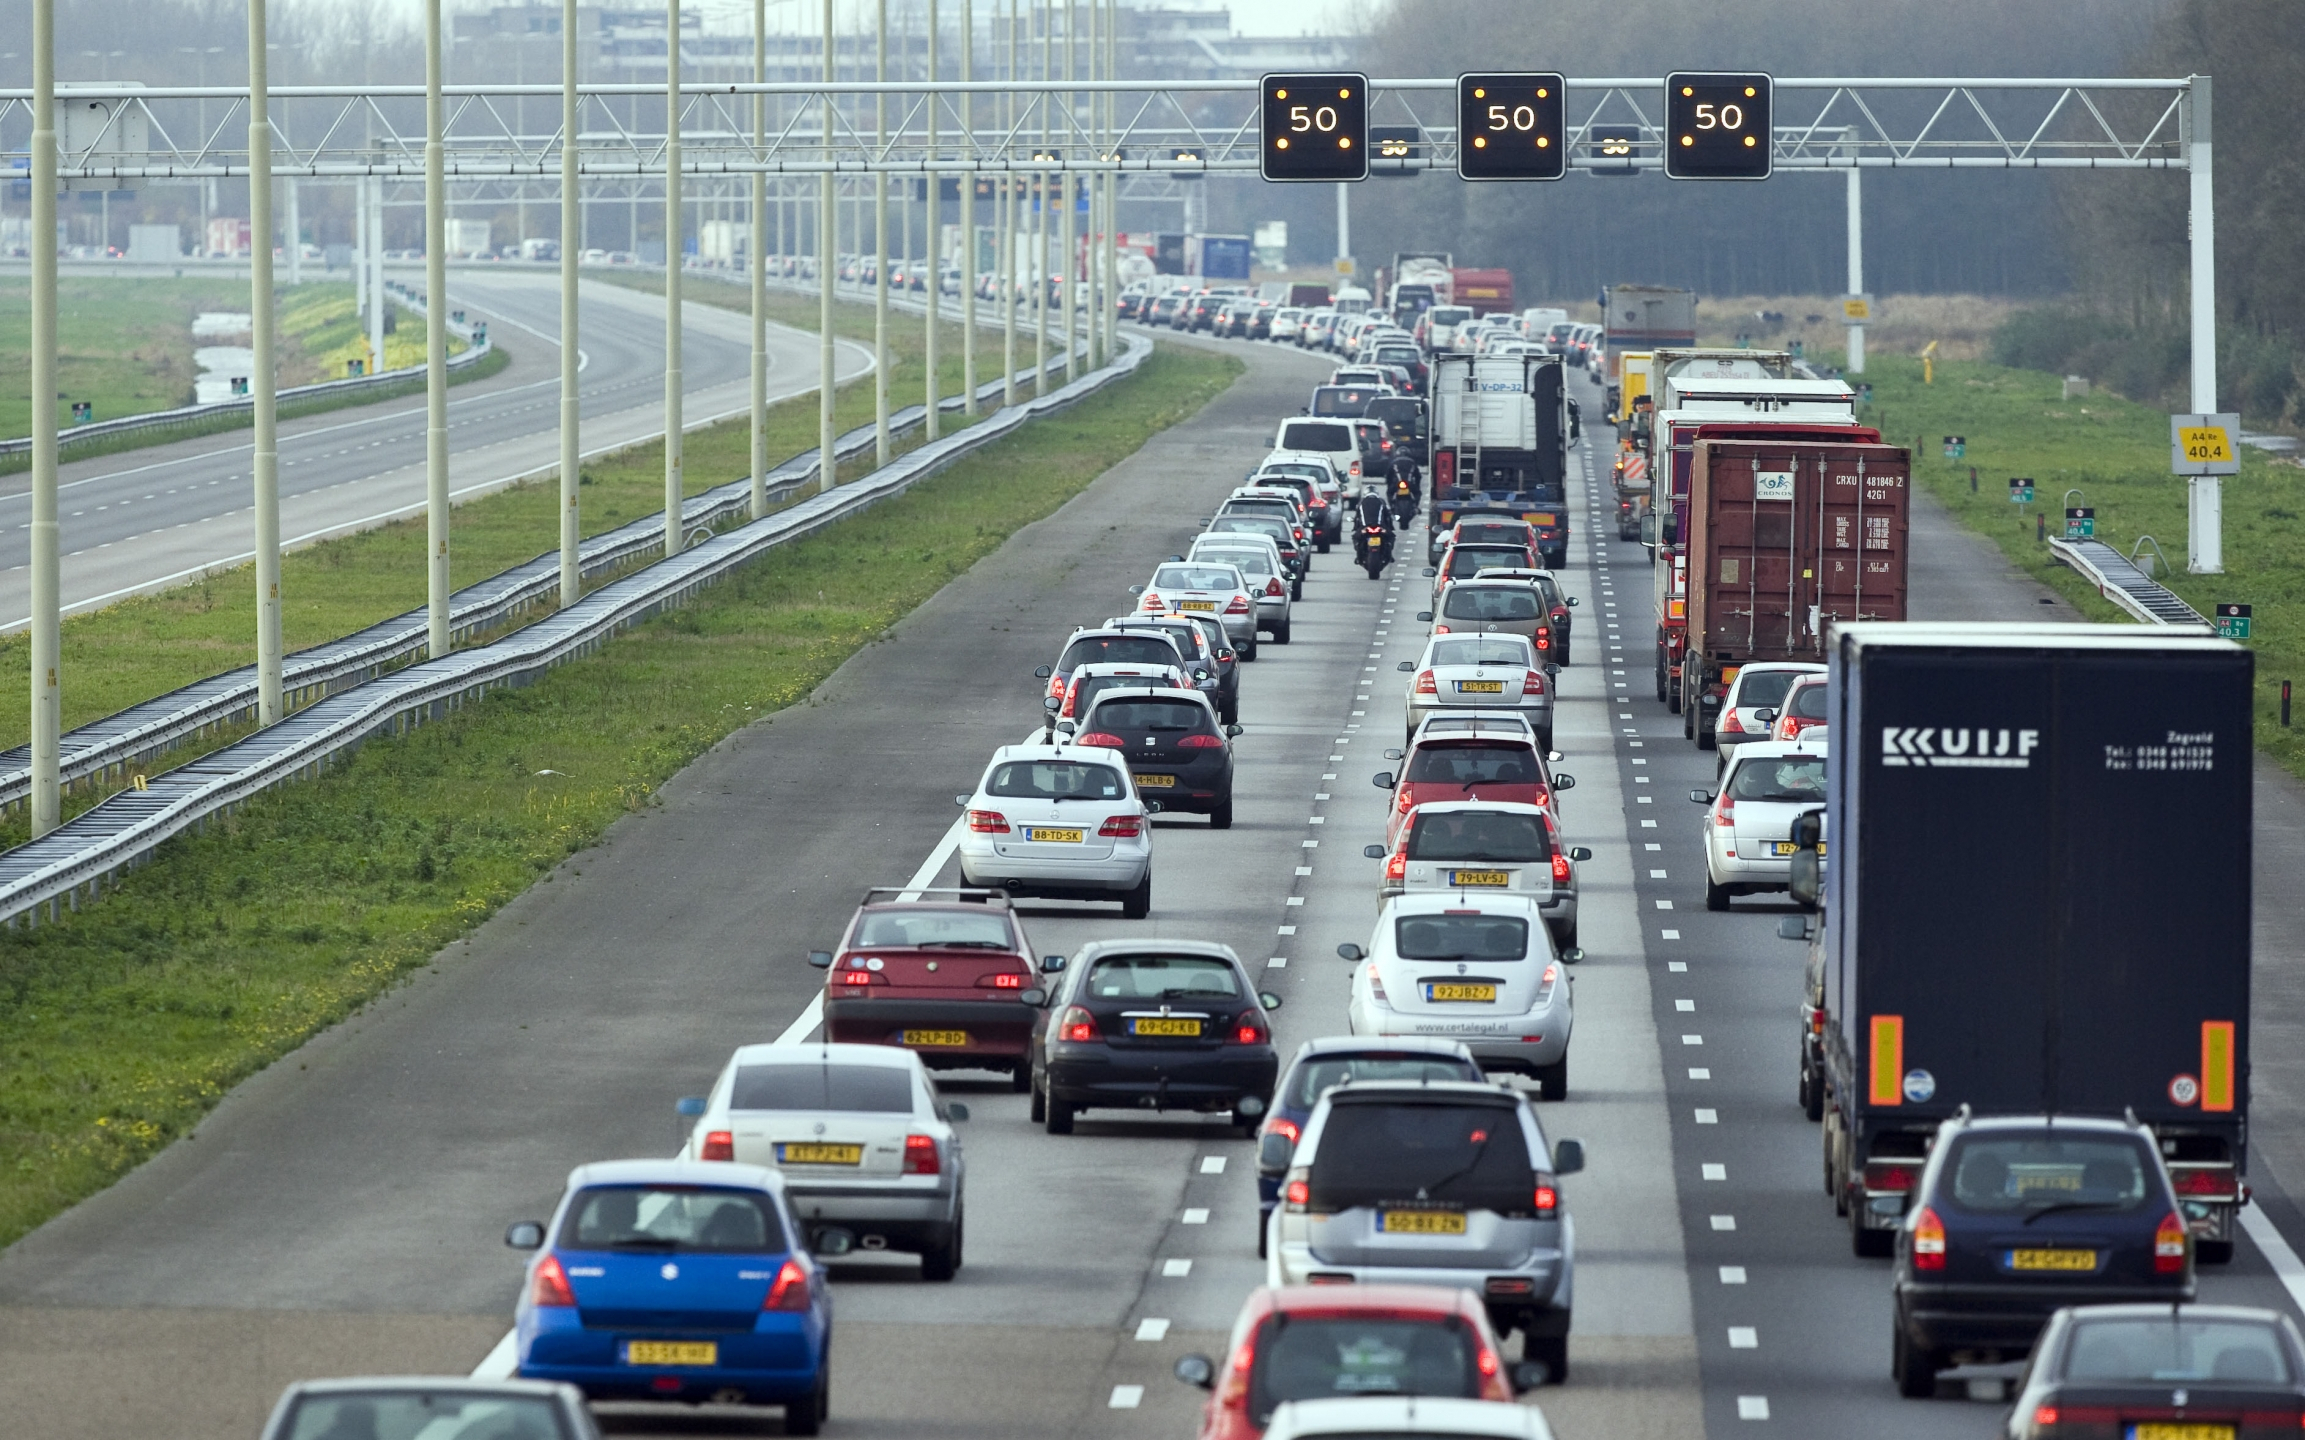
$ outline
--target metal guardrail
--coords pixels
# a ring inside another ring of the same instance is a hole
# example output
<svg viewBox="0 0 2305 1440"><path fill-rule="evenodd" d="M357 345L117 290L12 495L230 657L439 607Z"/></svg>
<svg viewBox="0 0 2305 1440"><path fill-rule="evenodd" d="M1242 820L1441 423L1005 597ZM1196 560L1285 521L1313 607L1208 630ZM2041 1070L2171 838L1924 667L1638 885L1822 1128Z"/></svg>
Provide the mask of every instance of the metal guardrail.
<svg viewBox="0 0 2305 1440"><path fill-rule="evenodd" d="M2095 539L2069 540L2052 538L2049 543L2053 557L2093 582L2099 594L2142 623L2153 625L2208 625L2208 621L2180 597L2145 574L2133 561L2107 542Z"/></svg>
<svg viewBox="0 0 2305 1440"><path fill-rule="evenodd" d="M234 399L152 412L81 425L58 431L59 450L96 439L204 423L216 417L253 413L253 398ZM366 390L400 387L423 378L424 367L414 366L372 375L327 381L277 391L275 399L277 406L308 398L359 394ZM492 340L484 333L473 342L473 326L453 324L449 327L468 341L468 348L446 361L451 372L472 366L491 353ZM33 442L31 436L0 440L0 458L30 454ZM388 288L402 289L401 301L422 314L423 301L395 283Z"/></svg>
<svg viewBox="0 0 2305 1440"><path fill-rule="evenodd" d="M277 784L317 774L373 736L404 731L497 689L527 685L554 667L590 654L616 634L678 604L777 546L798 540L896 495L970 451L1007 437L1036 417L1061 409L1131 372L1153 351L1151 341L1131 335L1123 357L1054 391L917 449L863 480L826 490L786 509L717 535L601 588L570 606L491 643L413 664L320 700L257 733L152 779L145 788L122 791L45 836L0 855L0 924L69 902L76 909L83 888L94 898L106 880L148 859L159 845Z"/></svg>

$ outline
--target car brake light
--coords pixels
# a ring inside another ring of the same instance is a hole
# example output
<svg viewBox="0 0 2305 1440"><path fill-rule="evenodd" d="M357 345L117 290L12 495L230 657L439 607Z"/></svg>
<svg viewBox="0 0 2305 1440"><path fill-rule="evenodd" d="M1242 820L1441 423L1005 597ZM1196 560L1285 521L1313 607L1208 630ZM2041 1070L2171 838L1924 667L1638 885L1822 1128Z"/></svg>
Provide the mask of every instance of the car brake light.
<svg viewBox="0 0 2305 1440"><path fill-rule="evenodd" d="M1286 1203L1293 1212L1301 1213L1309 1203L1309 1183L1304 1179L1289 1179L1284 1188L1284 1198Z"/></svg>
<svg viewBox="0 0 2305 1440"><path fill-rule="evenodd" d="M1301 1129L1297 1123L1284 1117L1275 1116L1268 1120L1263 1133L1284 1135L1293 1147L1301 1137Z"/></svg>
<svg viewBox="0 0 2305 1440"><path fill-rule="evenodd" d="M1046 694L1050 697L1061 697L1066 687L1067 677L1060 675L1052 675L1049 681Z"/></svg>
<svg viewBox="0 0 2305 1440"><path fill-rule="evenodd" d="M1558 982L1560 971L1558 963L1548 963L1540 979L1540 988L1549 988Z"/></svg>
<svg viewBox="0 0 2305 1440"><path fill-rule="evenodd" d="M1405 877L1406 856L1404 851L1394 851L1386 860L1384 874L1387 881L1402 881Z"/></svg>
<svg viewBox="0 0 2305 1440"><path fill-rule="evenodd" d="M1556 849L1551 856L1551 867L1553 880L1557 884L1566 884L1571 878L1571 871L1569 861L1564 853Z"/></svg>
<svg viewBox="0 0 2305 1440"><path fill-rule="evenodd" d="M1361 475L1362 471L1360 462L1356 459L1348 463L1348 473L1350 476L1357 477Z"/></svg>
<svg viewBox="0 0 2305 1440"><path fill-rule="evenodd" d="M1268 597L1277 598L1284 594L1284 589L1277 577L1269 578L1264 592Z"/></svg>
<svg viewBox="0 0 2305 1440"><path fill-rule="evenodd" d="M937 1144L933 1137L912 1133L906 1137L902 1173L909 1175L934 1175L941 1172L941 1164Z"/></svg>
<svg viewBox="0 0 2305 1440"><path fill-rule="evenodd" d="M1946 1264L1946 1247L1945 1232L1941 1220L1932 1208L1924 1207L1917 1216L1913 1231L1912 1252L1914 1269L1919 1270L1942 1271Z"/></svg>
<svg viewBox="0 0 2305 1440"><path fill-rule="evenodd" d="M1550 647L1550 629L1538 633L1535 648L1540 651L1548 651Z"/></svg>
<svg viewBox="0 0 2305 1440"><path fill-rule="evenodd" d="M1221 749L1225 742L1222 736L1211 734L1193 734L1181 738L1178 742L1179 748L1210 749Z"/></svg>
<svg viewBox="0 0 2305 1440"><path fill-rule="evenodd" d="M1484 1345L1476 1358L1476 1366L1480 1374L1485 1378L1493 1378L1499 1374L1501 1369L1501 1362L1493 1351Z"/></svg>
<svg viewBox="0 0 2305 1440"><path fill-rule="evenodd" d="M1525 672L1523 695L1539 695L1545 693L1545 677L1541 672L1532 669Z"/></svg>
<svg viewBox="0 0 2305 1440"><path fill-rule="evenodd" d="M731 1131L718 1130L707 1133L702 1143L699 1158L705 1161L733 1161L733 1135Z"/></svg>
<svg viewBox="0 0 2305 1440"><path fill-rule="evenodd" d="M882 984L886 983L883 977L868 971L858 970L852 970L841 973L839 983L844 986L869 986L877 983Z"/></svg>
<svg viewBox="0 0 2305 1440"><path fill-rule="evenodd" d="M1435 625L1432 633L1439 635L1452 633L1450 627L1443 625Z"/></svg>
<svg viewBox="0 0 2305 1440"><path fill-rule="evenodd" d="M966 812L966 821L969 830L974 833L984 833L1001 834L1010 833L1010 827L1003 814L994 811L973 809Z"/></svg>
<svg viewBox="0 0 2305 1440"><path fill-rule="evenodd" d="M1097 731L1078 735L1073 739L1076 745L1092 747L1120 749L1126 745L1123 739L1117 735L1107 732Z"/></svg>
<svg viewBox="0 0 2305 1440"><path fill-rule="evenodd" d="M1724 793L1718 799L1714 808L1713 819L1716 826L1722 828L1733 828L1734 797Z"/></svg>
<svg viewBox="0 0 2305 1440"><path fill-rule="evenodd" d="M1735 707L1726 707L1718 729L1722 733L1745 734L1744 727L1740 721Z"/></svg>
<svg viewBox="0 0 2305 1440"><path fill-rule="evenodd" d="M1263 1028L1253 1020L1244 1020L1237 1025L1234 1037L1235 1043L1247 1045L1263 1043L1267 1037Z"/></svg>
<svg viewBox="0 0 2305 1440"><path fill-rule="evenodd" d="M1539 1183L1534 1187L1533 1200L1534 1207L1540 1216L1550 1215L1557 1209L1558 1197L1556 1186L1548 1183Z"/></svg>
<svg viewBox="0 0 2305 1440"><path fill-rule="evenodd" d="M1421 695L1437 695L1437 684L1433 671L1428 669L1418 673L1414 686L1414 693Z"/></svg>
<svg viewBox="0 0 2305 1440"><path fill-rule="evenodd" d="M1225 613L1237 615L1250 613L1251 607L1249 599L1245 594L1236 594L1227 606ZM1271 582L1273 588L1267 593L1278 593L1278 580Z"/></svg>
<svg viewBox="0 0 2305 1440"><path fill-rule="evenodd" d="M565 1273L557 1256L548 1254L541 1259L533 1274L530 1290L530 1304L537 1308L572 1308L576 1303Z"/></svg>
<svg viewBox="0 0 2305 1440"><path fill-rule="evenodd" d="M1165 610L1165 605L1162 599L1157 593L1148 590L1143 596L1140 603L1140 608L1145 611L1154 612L1160 612Z"/></svg>
<svg viewBox="0 0 2305 1440"><path fill-rule="evenodd" d="M2175 1274L2184 1271L2189 1243L2189 1234L2182 1216L2173 1211L2161 1221L2155 1233L2154 1268L2156 1274Z"/></svg>
<svg viewBox="0 0 2305 1440"><path fill-rule="evenodd" d="M1067 1041L1091 1041L1097 1039L1097 1028L1093 1018L1083 1007L1071 1006L1060 1016L1057 1028L1060 1038Z"/></svg>
<svg viewBox="0 0 2305 1440"><path fill-rule="evenodd" d="M1100 837L1113 838L1136 838L1141 835L1145 818L1137 815L1115 815L1107 818L1097 832Z"/></svg>
<svg viewBox="0 0 2305 1440"><path fill-rule="evenodd" d="M2060 1424L2060 1412L2057 1406L2046 1404L2037 1407L2032 1416L2031 1423L2035 1428L2054 1428Z"/></svg>
<svg viewBox="0 0 2305 1440"><path fill-rule="evenodd" d="M811 1288L809 1272L796 1259L788 1259L780 1269L764 1301L763 1310L781 1312L806 1312L811 1306Z"/></svg>
<svg viewBox="0 0 2305 1440"><path fill-rule="evenodd" d="M1024 977L1020 974L1012 972L993 973L979 984L989 984L992 988L1007 989L1024 989Z"/></svg>

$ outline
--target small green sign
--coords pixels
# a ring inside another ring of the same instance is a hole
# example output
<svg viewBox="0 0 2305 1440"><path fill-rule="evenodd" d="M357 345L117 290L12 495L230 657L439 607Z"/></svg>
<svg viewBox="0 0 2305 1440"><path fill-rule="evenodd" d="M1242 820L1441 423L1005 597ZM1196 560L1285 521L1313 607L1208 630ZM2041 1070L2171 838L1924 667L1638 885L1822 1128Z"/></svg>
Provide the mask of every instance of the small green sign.
<svg viewBox="0 0 2305 1440"><path fill-rule="evenodd" d="M2065 535L2066 539L2092 538L2094 534L2094 509L2087 507L2069 507L2064 510L2065 524Z"/></svg>
<svg viewBox="0 0 2305 1440"><path fill-rule="evenodd" d="M1943 437L1943 457L1949 459L1962 459L1965 455L1965 436L1948 435Z"/></svg>
<svg viewBox="0 0 2305 1440"><path fill-rule="evenodd" d="M2013 478L2009 480L2010 497L2013 503L2021 504L2031 504L2034 499L2034 481L2031 477Z"/></svg>
<svg viewBox="0 0 2305 1440"><path fill-rule="evenodd" d="M2244 603L2220 603L2215 606L2215 624L2217 632L2221 637L2233 640L2248 640L2251 634L2251 605Z"/></svg>

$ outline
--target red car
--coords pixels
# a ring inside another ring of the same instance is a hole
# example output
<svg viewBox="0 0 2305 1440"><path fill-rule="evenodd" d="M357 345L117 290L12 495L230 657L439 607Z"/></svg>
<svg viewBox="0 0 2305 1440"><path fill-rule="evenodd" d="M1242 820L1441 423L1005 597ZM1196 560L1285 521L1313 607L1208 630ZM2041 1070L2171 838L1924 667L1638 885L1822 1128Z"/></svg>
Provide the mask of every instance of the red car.
<svg viewBox="0 0 2305 1440"><path fill-rule="evenodd" d="M1525 1362L1507 1367L1501 1344L1477 1295L1470 1290L1414 1285L1260 1287L1251 1293L1237 1318L1223 1365L1197 1353L1179 1358L1174 1370L1178 1378L1211 1391L1203 1411L1199 1440L1252 1440L1262 1435L1275 1408L1284 1401L1372 1395L1417 1395L1511 1402L1516 1391L1544 1383L1544 1366Z"/></svg>
<svg viewBox="0 0 2305 1440"><path fill-rule="evenodd" d="M1028 1089L1031 1030L1040 1013L1020 998L1039 983L1030 943L1004 894L986 889L867 890L837 950L811 952L810 963L828 970L824 1009L826 1037L832 1041L896 1046L917 1051L930 1069L986 1069L1008 1072L1017 1091Z"/></svg>
<svg viewBox="0 0 2305 1440"><path fill-rule="evenodd" d="M1416 806L1429 802L1477 800L1535 805L1558 820L1556 793L1573 783L1568 776L1552 776L1546 756L1523 721L1439 715L1425 724L1406 752L1388 751L1386 757L1402 759L1400 771L1379 773L1374 783L1395 793L1388 815L1385 843L1388 851L1396 847Z"/></svg>

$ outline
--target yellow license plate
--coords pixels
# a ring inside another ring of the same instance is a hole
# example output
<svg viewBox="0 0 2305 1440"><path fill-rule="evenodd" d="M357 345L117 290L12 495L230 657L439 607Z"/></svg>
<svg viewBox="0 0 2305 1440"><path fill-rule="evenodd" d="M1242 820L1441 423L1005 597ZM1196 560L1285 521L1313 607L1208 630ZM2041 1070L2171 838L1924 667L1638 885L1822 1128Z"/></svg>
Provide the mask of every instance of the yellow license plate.
<svg viewBox="0 0 2305 1440"><path fill-rule="evenodd" d="M1499 870L1460 870L1450 871L1450 883L1459 887L1476 886L1509 886L1511 877L1510 872Z"/></svg>
<svg viewBox="0 0 2305 1440"><path fill-rule="evenodd" d="M1078 844L1083 842L1085 831L1078 829L1058 829L1042 827L1024 827L1025 840L1032 842Z"/></svg>
<svg viewBox="0 0 2305 1440"><path fill-rule="evenodd" d="M780 1161L784 1163L854 1165L860 1165L864 1148L860 1145L818 1142L782 1142L777 1147Z"/></svg>
<svg viewBox="0 0 2305 1440"><path fill-rule="evenodd" d="M1132 777L1139 788L1168 788L1176 785L1176 776L1162 774L1134 774Z"/></svg>
<svg viewBox="0 0 2305 1440"><path fill-rule="evenodd" d="M1772 844L1772 853L1778 856L1790 856L1796 852L1796 847L1792 841L1779 841ZM1818 843L1817 851L1820 857L1825 856L1827 849L1827 841Z"/></svg>
<svg viewBox="0 0 2305 1440"><path fill-rule="evenodd" d="M706 1341L636 1341L626 1342L624 1360L629 1365L712 1366L717 1365L717 1343Z"/></svg>
<svg viewBox="0 0 2305 1440"><path fill-rule="evenodd" d="M1495 1002L1497 987L1493 984L1480 984L1457 982L1428 984L1428 998L1435 1002Z"/></svg>
<svg viewBox="0 0 2305 1440"><path fill-rule="evenodd" d="M2095 1250L2081 1249L2016 1249L2011 1252L2010 1265L2013 1270L2030 1271L2091 1272L2096 1268L2097 1256Z"/></svg>
<svg viewBox="0 0 2305 1440"><path fill-rule="evenodd" d="M1178 603L1179 610L1206 612L1214 612L1218 608L1215 602L1211 601L1191 600L1185 600Z"/></svg>
<svg viewBox="0 0 2305 1440"><path fill-rule="evenodd" d="M1501 694L1505 684L1500 680L1474 680L1455 682L1458 693L1474 693Z"/></svg>
<svg viewBox="0 0 2305 1440"><path fill-rule="evenodd" d="M1198 1037L1202 1031L1202 1020L1195 1018L1170 1018L1140 1017L1131 1020L1131 1034L1142 1036Z"/></svg>
<svg viewBox="0 0 2305 1440"><path fill-rule="evenodd" d="M903 1043L908 1046L947 1047L966 1046L969 1042L968 1032L960 1030L904 1030Z"/></svg>
<svg viewBox="0 0 2305 1440"><path fill-rule="evenodd" d="M2138 1422L2129 1427L2128 1433L2132 1440L2235 1440L2235 1426L2224 1424L2176 1422Z"/></svg>
<svg viewBox="0 0 2305 1440"><path fill-rule="evenodd" d="M1379 1219L1379 1230L1384 1233L1411 1234L1464 1235L1467 1231L1466 1216L1460 1212L1426 1211L1381 1211Z"/></svg>

